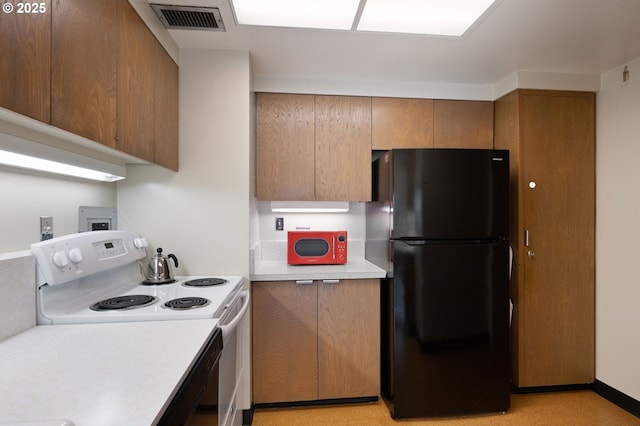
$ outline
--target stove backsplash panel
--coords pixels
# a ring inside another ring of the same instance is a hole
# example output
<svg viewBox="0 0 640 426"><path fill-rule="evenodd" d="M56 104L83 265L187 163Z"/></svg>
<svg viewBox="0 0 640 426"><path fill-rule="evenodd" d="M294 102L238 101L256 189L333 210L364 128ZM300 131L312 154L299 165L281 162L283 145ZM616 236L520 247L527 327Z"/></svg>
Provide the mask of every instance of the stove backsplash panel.
<svg viewBox="0 0 640 426"><path fill-rule="evenodd" d="M36 308L35 259L30 251L0 254L0 341L36 326Z"/></svg>

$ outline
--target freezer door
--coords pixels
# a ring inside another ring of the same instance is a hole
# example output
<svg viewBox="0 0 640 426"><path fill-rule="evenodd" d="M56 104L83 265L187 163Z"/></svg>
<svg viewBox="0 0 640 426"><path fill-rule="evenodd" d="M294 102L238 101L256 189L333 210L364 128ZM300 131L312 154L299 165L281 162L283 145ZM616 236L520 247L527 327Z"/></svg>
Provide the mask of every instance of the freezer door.
<svg viewBox="0 0 640 426"><path fill-rule="evenodd" d="M393 150L393 238L416 237L431 239L442 239L502 237L508 237L509 223L509 152L505 150L429 149Z"/></svg>
<svg viewBox="0 0 640 426"><path fill-rule="evenodd" d="M393 380L394 417L410 417L456 415L507 410L509 403L509 355L508 335L509 325L508 270L509 263L508 242L466 245L456 244L422 245L418 242L394 241L394 254L395 262L392 301L382 300L388 306L392 306L393 336Z"/></svg>

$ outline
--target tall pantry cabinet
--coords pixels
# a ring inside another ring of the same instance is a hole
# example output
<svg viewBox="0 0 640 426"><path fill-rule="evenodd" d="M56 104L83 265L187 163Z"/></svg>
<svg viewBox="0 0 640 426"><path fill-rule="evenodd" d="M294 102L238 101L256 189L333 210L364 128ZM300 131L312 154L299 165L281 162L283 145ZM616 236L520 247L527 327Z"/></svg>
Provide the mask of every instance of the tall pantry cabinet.
<svg viewBox="0 0 640 426"><path fill-rule="evenodd" d="M495 101L495 149L510 149L512 210L511 217L511 235L514 254L511 295L514 306L512 322L512 380L517 387L534 387L590 383L594 381L595 323L595 99L594 93L555 91L517 90Z"/></svg>

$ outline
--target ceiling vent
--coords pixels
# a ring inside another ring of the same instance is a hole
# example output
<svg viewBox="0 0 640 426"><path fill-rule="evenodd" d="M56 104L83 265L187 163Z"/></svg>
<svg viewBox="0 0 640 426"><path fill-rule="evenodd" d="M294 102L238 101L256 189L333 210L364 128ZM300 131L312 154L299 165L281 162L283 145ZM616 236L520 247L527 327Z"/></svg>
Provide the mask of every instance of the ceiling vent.
<svg viewBox="0 0 640 426"><path fill-rule="evenodd" d="M204 30L207 31L225 31L225 29L219 9L215 7L206 7L180 6L160 4L150 4L161 22L168 29Z"/></svg>

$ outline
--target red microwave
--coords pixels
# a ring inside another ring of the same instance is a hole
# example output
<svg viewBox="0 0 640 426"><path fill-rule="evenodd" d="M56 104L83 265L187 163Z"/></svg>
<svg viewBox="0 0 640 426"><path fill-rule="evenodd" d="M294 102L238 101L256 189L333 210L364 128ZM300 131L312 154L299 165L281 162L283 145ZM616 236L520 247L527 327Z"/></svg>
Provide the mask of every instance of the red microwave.
<svg viewBox="0 0 640 426"><path fill-rule="evenodd" d="M288 231L288 264L293 265L324 264L322 265L337 264L345 264L347 261L347 231Z"/></svg>

